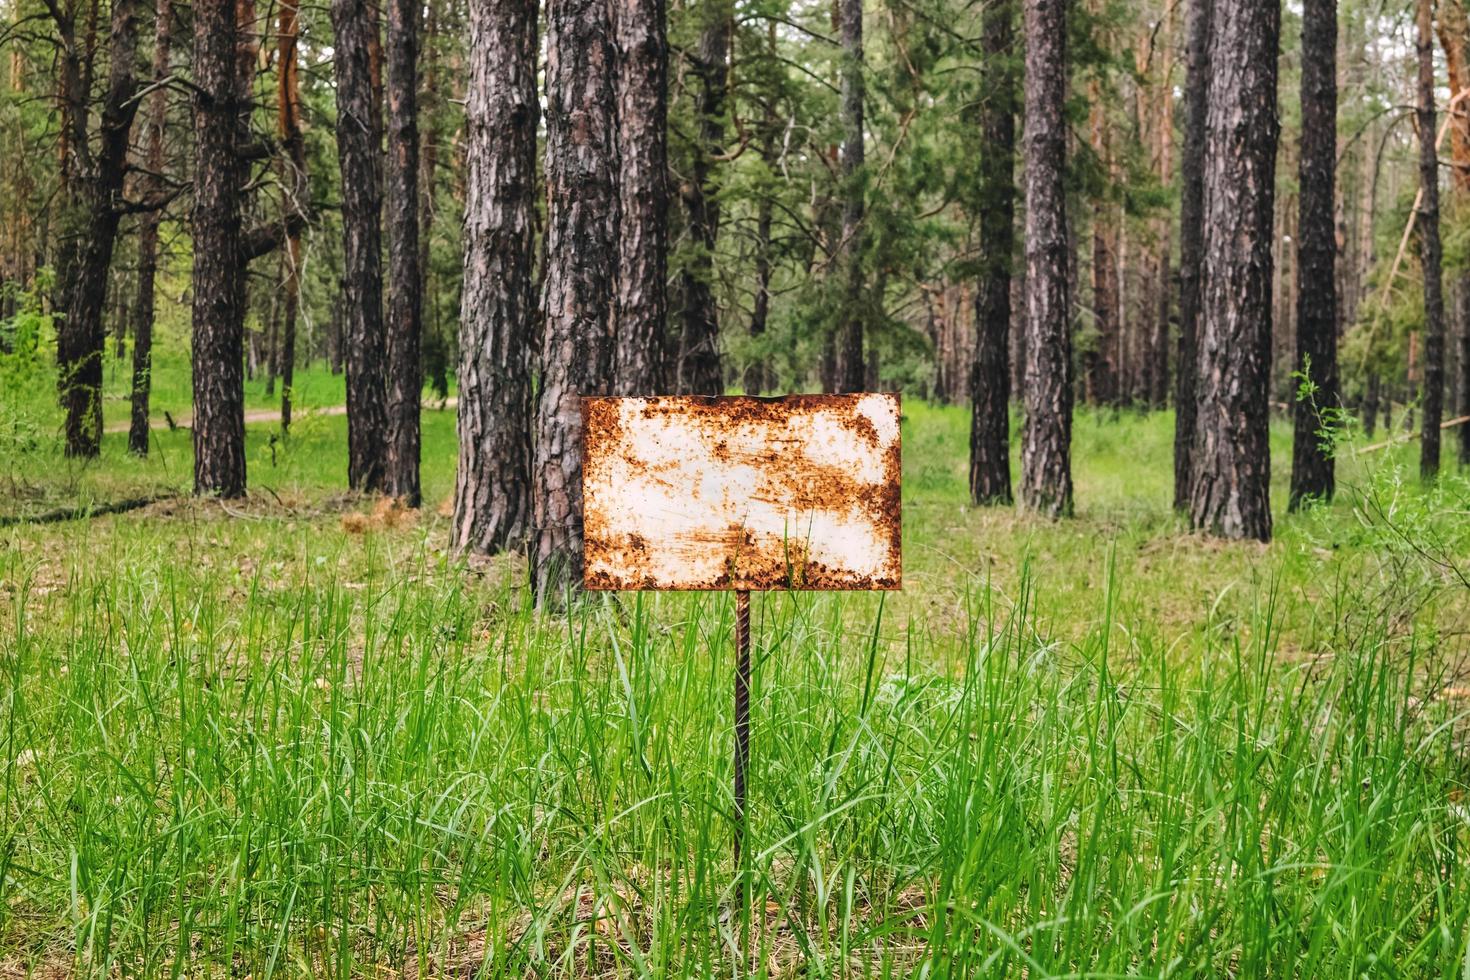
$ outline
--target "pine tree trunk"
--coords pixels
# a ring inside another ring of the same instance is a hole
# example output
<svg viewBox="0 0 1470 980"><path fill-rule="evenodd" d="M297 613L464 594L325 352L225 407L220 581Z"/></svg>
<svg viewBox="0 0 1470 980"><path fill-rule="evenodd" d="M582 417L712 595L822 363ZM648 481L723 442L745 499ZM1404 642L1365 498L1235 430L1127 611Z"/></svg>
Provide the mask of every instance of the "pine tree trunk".
<svg viewBox="0 0 1470 980"><path fill-rule="evenodd" d="M331 0L331 16L336 44L333 59L336 82L338 156L341 175L341 202L344 243L344 339L348 428L348 484L353 489L369 493L384 490L386 477L387 429L386 347L382 303L381 232L382 177L380 158L382 131L380 105L375 89L375 53L379 26L378 7L366 0Z"/></svg>
<svg viewBox="0 0 1470 980"><path fill-rule="evenodd" d="M135 455L145 458L149 451L152 337L155 315L155 288L158 259L158 240L162 209L154 208L143 213L139 220L137 297L134 306L131 406L129 449ZM167 118L167 89L160 87L148 95L145 165L150 174L141 182L148 199L158 199L164 190L161 178L165 165L164 141ZM157 0L155 12L155 32L152 72L154 80L166 77L169 69L172 39L172 0Z"/></svg>
<svg viewBox="0 0 1470 980"><path fill-rule="evenodd" d="M615 393L627 395L658 394L664 362L667 259L667 51L664 0L627 0L617 6L615 13L618 51L619 220L613 384Z"/></svg>
<svg viewBox="0 0 1470 980"><path fill-rule="evenodd" d="M1022 457L1022 500L1025 507L1051 517L1070 515L1073 506L1070 455L1072 415L1069 248L1065 206L1064 171L1067 130L1064 110L1067 82L1065 54L1066 0L1024 0L1025 78L1024 166L1026 197L1027 354Z"/></svg>
<svg viewBox="0 0 1470 980"><path fill-rule="evenodd" d="M1211 73L1210 39L1215 0L1190 0L1186 59L1185 128L1181 167L1179 302L1179 335L1175 385L1176 422L1174 444L1174 508L1187 510L1192 484L1191 456L1193 449L1197 411L1199 321L1202 295L1205 148Z"/></svg>
<svg viewBox="0 0 1470 980"><path fill-rule="evenodd" d="M864 187L863 182L864 153L863 0L839 0L840 39L842 47L841 106L843 126L843 141L841 149L841 174L843 183L842 250L842 273L845 277L840 330L840 391L862 391L865 385L864 340L865 306L863 292Z"/></svg>
<svg viewBox="0 0 1470 980"><path fill-rule="evenodd" d="M1011 315L1011 269L1015 247L1014 236L1015 206L1014 155L1015 135L1014 4L1002 1L986 8L983 25L983 55L981 89L985 94L980 123L983 154L981 159L980 272L975 301L976 341L971 372L970 493L976 504L1009 504L1013 500L1009 461L1009 338Z"/></svg>
<svg viewBox="0 0 1470 980"><path fill-rule="evenodd" d="M683 300L682 323L677 372L679 392L717 396L724 390L719 351L718 319L713 287L714 263L720 219L715 158L724 153L724 118L728 81L728 52L733 12L727 0L711 0L701 12L706 22L693 56L699 136L689 177L682 187L688 231L695 248L682 271L680 290Z"/></svg>
<svg viewBox="0 0 1470 980"><path fill-rule="evenodd" d="M423 281L421 277L419 246L419 143L416 62L419 48L418 35L422 4L416 0L388 0L386 89L388 110L386 207L389 242L389 299L387 341L387 415L385 491L413 508L420 504L420 414L423 384L420 352L422 328Z"/></svg>
<svg viewBox="0 0 1470 980"><path fill-rule="evenodd" d="M1336 0L1304 0L1301 54L1301 83L1300 208L1298 228L1297 350L1295 371L1306 374L1316 390L1312 398L1295 400L1290 506L1293 510L1310 499L1331 499L1335 488L1333 456L1322 447L1323 412L1338 408L1335 194L1337 81L1336 76L1337 21Z"/></svg>
<svg viewBox="0 0 1470 980"><path fill-rule="evenodd" d="M464 268L459 341L459 451L451 542L455 550L486 554L521 545L529 530L531 511L532 346L534 341L533 237L538 106L536 82L538 0L473 0L469 8L469 83L466 120L468 181L463 240Z"/></svg>
<svg viewBox="0 0 1470 980"><path fill-rule="evenodd" d="M1417 19L1419 164L1422 199L1416 225L1420 243L1420 254L1423 276L1424 336L1420 468L1422 478L1433 479L1439 471L1443 404L1445 331L1443 305L1436 132L1433 51L1432 0L1418 0Z"/></svg>
<svg viewBox="0 0 1470 980"><path fill-rule="evenodd" d="M541 380L535 430L533 575L538 605L554 604L565 590L579 588L582 574L581 397L608 392L611 363L610 323L617 256L615 70L608 5L600 0L553 0L548 6L546 168L548 191Z"/></svg>
<svg viewBox="0 0 1470 980"><path fill-rule="evenodd" d="M1269 496L1268 388L1272 333L1272 227L1277 139L1276 97L1280 10L1276 0L1215 0L1210 60L1212 72L1204 162L1203 288L1198 337L1198 416L1191 458L1190 512L1192 527L1225 537L1270 540L1272 521Z"/></svg>
<svg viewBox="0 0 1470 980"><path fill-rule="evenodd" d="M440 108L443 104L440 75L440 48L439 31L441 0L432 0L426 4L423 44L423 81L419 106L421 139L420 184L420 277L425 293L425 319L423 339L423 365L428 384L439 400L447 399L450 345L443 317L440 312L439 292L431 258L431 249L437 205L436 200L440 131Z"/></svg>
<svg viewBox="0 0 1470 980"><path fill-rule="evenodd" d="M280 177L285 196L281 215L285 233L283 257L284 271L282 282L283 298L282 333L278 365L281 382L281 433L289 433L292 412L297 323L299 312L301 253L300 231L290 217L305 213L309 191L306 169L305 143L302 130L299 73L299 0L282 0L279 16L278 59L278 125L283 153L279 159Z"/></svg>
<svg viewBox="0 0 1470 980"><path fill-rule="evenodd" d="M105 339L103 313L119 218L114 202L122 194L132 123L137 111L135 75L139 28L139 0L115 0L111 9L109 75L99 120L99 138L96 150L86 149L79 157L85 162L74 183L76 194L70 206L79 238L73 246L72 282L66 285L67 309L57 328L59 391L65 412L65 454L74 457L94 457L99 454L102 431L102 388Z"/></svg>
<svg viewBox="0 0 1470 980"><path fill-rule="evenodd" d="M241 244L241 191L245 170L237 150L242 115L248 111L248 97L237 62L238 49L246 43L237 21L237 6L244 8L241 18L251 10L250 0L195 0L193 42L195 159L193 219L193 424L195 493L231 498L244 496L246 486L243 387L243 325L245 309L245 266Z"/></svg>

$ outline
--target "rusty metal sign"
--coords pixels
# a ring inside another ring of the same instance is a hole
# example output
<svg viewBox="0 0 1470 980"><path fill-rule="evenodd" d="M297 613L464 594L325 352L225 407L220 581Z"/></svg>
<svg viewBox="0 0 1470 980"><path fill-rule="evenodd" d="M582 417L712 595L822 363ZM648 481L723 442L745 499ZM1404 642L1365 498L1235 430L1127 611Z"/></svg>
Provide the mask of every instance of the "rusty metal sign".
<svg viewBox="0 0 1470 980"><path fill-rule="evenodd" d="M900 507L900 400L896 394L800 395L778 398L681 396L583 399L584 586L603 590L896 590L901 584Z"/></svg>

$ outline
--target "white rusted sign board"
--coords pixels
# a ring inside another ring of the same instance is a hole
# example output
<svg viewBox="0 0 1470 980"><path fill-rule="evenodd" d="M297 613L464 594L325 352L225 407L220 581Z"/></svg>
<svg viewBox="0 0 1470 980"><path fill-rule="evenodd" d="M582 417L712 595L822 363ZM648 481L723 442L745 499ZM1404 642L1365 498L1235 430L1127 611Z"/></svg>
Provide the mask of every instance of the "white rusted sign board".
<svg viewBox="0 0 1470 980"><path fill-rule="evenodd" d="M793 395L781 398L675 396L583 399L584 586L590 589L643 590L899 589L901 581L900 514L900 400L895 394Z"/></svg>

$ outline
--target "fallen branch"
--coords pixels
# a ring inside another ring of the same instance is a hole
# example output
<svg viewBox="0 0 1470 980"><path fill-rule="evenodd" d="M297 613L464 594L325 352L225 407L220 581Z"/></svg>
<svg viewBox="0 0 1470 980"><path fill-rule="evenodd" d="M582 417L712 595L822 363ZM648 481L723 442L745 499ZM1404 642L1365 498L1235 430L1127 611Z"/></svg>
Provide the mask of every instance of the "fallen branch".
<svg viewBox="0 0 1470 980"><path fill-rule="evenodd" d="M104 504L75 506L51 511L32 516L22 515L0 515L0 528L29 524L48 524L128 512L161 501L176 498L176 493L165 493L150 496L130 498Z"/></svg>
<svg viewBox="0 0 1470 980"><path fill-rule="evenodd" d="M1376 451L1398 443L1419 438L1420 432L1414 431L1363 448L1355 451L1357 453L1364 453ZM1470 414L1444 421L1440 425L1441 430L1448 429L1465 423L1470 422Z"/></svg>

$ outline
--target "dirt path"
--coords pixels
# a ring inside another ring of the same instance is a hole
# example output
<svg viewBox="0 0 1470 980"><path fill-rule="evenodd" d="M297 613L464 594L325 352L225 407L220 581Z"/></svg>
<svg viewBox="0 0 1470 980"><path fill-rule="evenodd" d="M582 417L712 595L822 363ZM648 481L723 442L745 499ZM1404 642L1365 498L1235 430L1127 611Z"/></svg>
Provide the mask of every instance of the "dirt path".
<svg viewBox="0 0 1470 980"><path fill-rule="evenodd" d="M294 416L298 419L310 416L344 416L347 410L345 405L337 405L298 410ZM279 420L279 408L250 410L246 412L244 418L246 424L266 422L274 422ZM431 410L446 409L453 409L457 407L457 397L451 396L443 402L426 403L424 407ZM130 432L130 422L121 422L105 426L104 432L110 434ZM150 421L150 429L155 430L165 430L171 427L167 420L162 418L155 418ZM174 419L177 428L190 428L192 423L192 415Z"/></svg>

